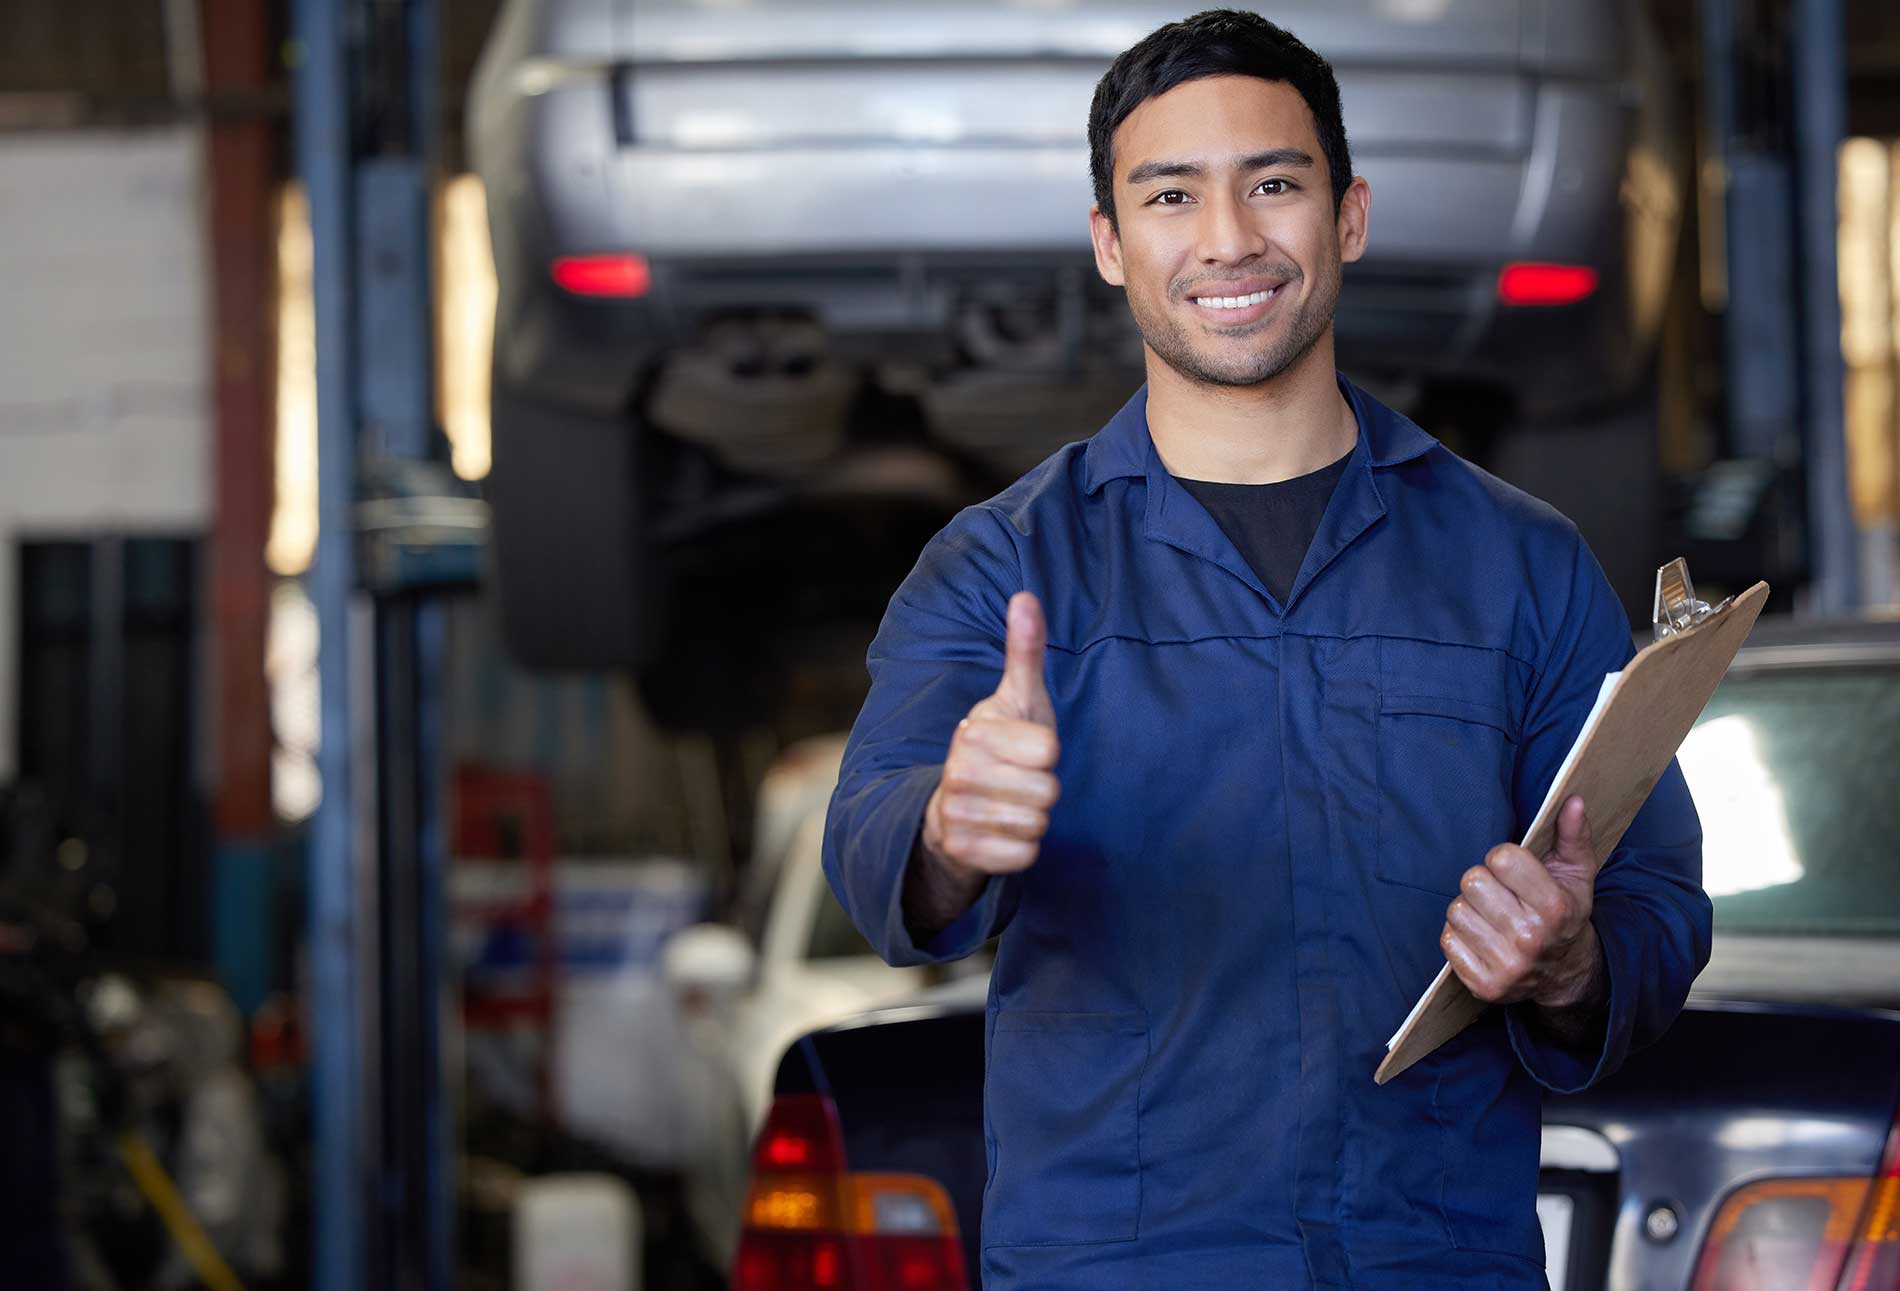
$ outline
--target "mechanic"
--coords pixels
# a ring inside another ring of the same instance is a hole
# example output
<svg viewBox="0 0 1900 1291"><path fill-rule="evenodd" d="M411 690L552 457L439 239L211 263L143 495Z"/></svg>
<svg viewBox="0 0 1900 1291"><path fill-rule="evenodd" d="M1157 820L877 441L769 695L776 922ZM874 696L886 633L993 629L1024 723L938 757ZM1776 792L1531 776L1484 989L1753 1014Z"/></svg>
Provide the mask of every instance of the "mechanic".
<svg viewBox="0 0 1900 1291"><path fill-rule="evenodd" d="M1476 469L1335 372L1333 319L1346 263L1368 242L1370 191L1352 170L1332 68L1286 31L1251 13L1212 11L1160 28L1118 58L1097 87L1090 113L1095 261L1107 282L1123 287L1145 344L1147 382L1098 435L1063 450L938 533L895 595L868 655L872 686L851 737L827 824L825 869L856 924L893 965L964 957L1000 934L987 1005L982 1283L995 1288L1543 1288L1537 1194L1542 1090L1582 1090L1669 1026L1709 953L1711 907L1700 887L1700 823L1673 764L1600 872L1581 801L1564 804L1555 850L1538 858L1513 845L1537 810L1604 679L1632 655L1628 622L1576 528L1548 507ZM1478 996L1502 1006L1383 1088L1372 1083L1388 1039L1445 959Z"/></svg>

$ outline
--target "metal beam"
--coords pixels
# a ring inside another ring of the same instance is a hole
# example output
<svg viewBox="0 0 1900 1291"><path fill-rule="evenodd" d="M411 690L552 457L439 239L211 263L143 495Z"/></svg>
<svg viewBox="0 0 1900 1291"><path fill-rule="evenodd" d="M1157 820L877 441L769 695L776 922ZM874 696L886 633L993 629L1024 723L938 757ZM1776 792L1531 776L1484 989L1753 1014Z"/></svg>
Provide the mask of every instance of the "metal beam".
<svg viewBox="0 0 1900 1291"><path fill-rule="evenodd" d="M1813 572L1810 609L1821 615L1845 614L1860 606L1859 538L1848 492L1844 407L1844 370L1837 262L1838 213L1837 208L1838 150L1846 130L1845 29L1841 0L1797 0L1794 11L1793 57L1794 110L1803 367L1802 420Z"/></svg>
<svg viewBox="0 0 1900 1291"><path fill-rule="evenodd" d="M439 453L433 414L431 208L436 0L298 0L298 133L312 216L319 356L320 532L316 579L322 642L324 800L312 853L312 951L319 998L319 1155L317 1281L319 1291L372 1286L382 1291L444 1291L453 1284L453 1162L438 1022L444 997L444 834L440 825L439 712L440 611L429 599L444 584L405 577L406 563L386 558L403 533L366 525L372 497L383 515L431 491L429 465Z"/></svg>
<svg viewBox="0 0 1900 1291"><path fill-rule="evenodd" d="M320 631L321 741L319 760L323 797L312 824L308 889L308 950L311 976L314 1252L314 1291L354 1291L368 1286L366 1203L370 1194L361 1088L363 1069L358 1025L364 996L355 878L356 787L352 766L350 618L356 583L353 524L356 481L356 419L351 276L350 99L344 5L331 0L294 0L297 166L307 192L312 234L317 370L319 532L310 585Z"/></svg>

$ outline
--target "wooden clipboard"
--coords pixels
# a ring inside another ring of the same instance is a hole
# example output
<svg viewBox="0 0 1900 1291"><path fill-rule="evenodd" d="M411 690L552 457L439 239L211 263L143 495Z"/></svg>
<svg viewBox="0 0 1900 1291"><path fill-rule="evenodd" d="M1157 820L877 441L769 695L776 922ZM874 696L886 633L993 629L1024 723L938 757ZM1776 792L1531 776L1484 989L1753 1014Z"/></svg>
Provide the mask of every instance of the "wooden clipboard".
<svg viewBox="0 0 1900 1291"><path fill-rule="evenodd" d="M1541 857L1554 846L1557 814L1571 796L1583 797L1599 861L1607 859L1668 766L1758 618L1770 588L1759 582L1732 600L1642 649L1607 686L1523 840L1522 847ZM1489 1005L1473 996L1447 963L1395 1035L1373 1079L1383 1085L1470 1025Z"/></svg>

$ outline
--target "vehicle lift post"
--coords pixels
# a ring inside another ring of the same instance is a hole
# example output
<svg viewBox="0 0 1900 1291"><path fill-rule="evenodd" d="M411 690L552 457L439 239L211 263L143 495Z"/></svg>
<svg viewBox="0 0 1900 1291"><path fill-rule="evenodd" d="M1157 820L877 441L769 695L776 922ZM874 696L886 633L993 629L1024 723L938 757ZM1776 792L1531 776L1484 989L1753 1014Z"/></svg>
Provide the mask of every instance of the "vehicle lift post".
<svg viewBox="0 0 1900 1291"><path fill-rule="evenodd" d="M451 1134L442 1058L445 939L439 683L445 626L439 593L473 582L482 532L480 504L446 487L433 410L430 221L438 43L436 0L294 0L295 143L310 210L317 352L320 529L310 585L320 627L322 801L314 819L309 857L308 946L311 994L314 1223L312 1285L319 1291L445 1291L455 1284Z"/></svg>
<svg viewBox="0 0 1900 1291"><path fill-rule="evenodd" d="M1787 517L1778 529L1805 550L1755 553L1750 569L1762 559L1807 567L1806 610L1821 615L1849 614L1861 605L1860 542L1848 494L1837 252L1837 154L1846 126L1845 30L1841 0L1797 0L1785 7L1744 0L1699 0L1704 135L1705 236L1721 239L1713 271L1721 280L1710 306L1722 310L1726 420L1723 455L1764 481L1763 505Z"/></svg>

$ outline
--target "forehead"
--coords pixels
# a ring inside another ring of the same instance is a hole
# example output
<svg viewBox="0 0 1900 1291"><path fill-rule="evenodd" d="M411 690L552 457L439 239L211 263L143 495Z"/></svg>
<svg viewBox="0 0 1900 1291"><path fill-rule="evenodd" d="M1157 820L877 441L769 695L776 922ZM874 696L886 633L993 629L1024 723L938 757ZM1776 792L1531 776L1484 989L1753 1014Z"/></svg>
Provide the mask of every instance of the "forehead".
<svg viewBox="0 0 1900 1291"><path fill-rule="evenodd" d="M1227 75L1190 80L1143 102L1117 128L1113 137L1114 174L1119 180L1132 166L1145 161L1198 159L1217 163L1230 156L1242 156L1274 148L1297 148L1319 159L1321 153L1314 116L1299 93L1289 83L1248 76Z"/></svg>

